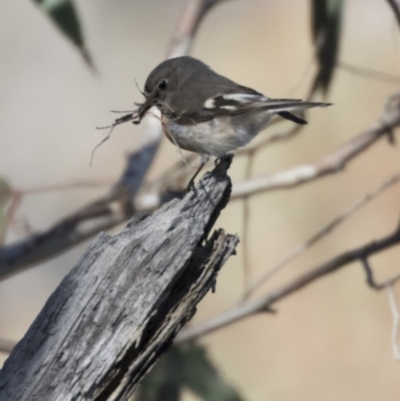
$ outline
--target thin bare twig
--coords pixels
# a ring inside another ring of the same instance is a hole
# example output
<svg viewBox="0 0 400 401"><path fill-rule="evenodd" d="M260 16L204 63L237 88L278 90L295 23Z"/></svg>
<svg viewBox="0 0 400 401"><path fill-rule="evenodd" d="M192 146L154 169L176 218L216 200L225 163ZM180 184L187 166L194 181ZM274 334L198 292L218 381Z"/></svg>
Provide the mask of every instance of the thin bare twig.
<svg viewBox="0 0 400 401"><path fill-rule="evenodd" d="M103 179L99 180L90 180L76 181L67 183L50 185L24 189L14 189L13 192L20 195L24 195L41 194L47 192L56 192L69 190L80 189L96 188L108 186L112 185L116 181L113 179Z"/></svg>
<svg viewBox="0 0 400 401"><path fill-rule="evenodd" d="M151 189L175 183L181 183L183 178L187 175L187 164L191 164L196 158L198 158L197 154L190 154L186 156L186 163L181 159L175 163L169 168L164 172L155 178L143 184L141 191L147 191Z"/></svg>
<svg viewBox="0 0 400 401"><path fill-rule="evenodd" d="M399 310L397 306L393 290L392 285L387 285L387 289L389 300L389 304L392 315L393 321L391 341L394 359L398 362L400 362L400 350L398 340L399 342L400 322L400 315Z"/></svg>
<svg viewBox="0 0 400 401"><path fill-rule="evenodd" d="M186 4L180 20L178 24L179 28L175 30L170 42L170 46L168 52L168 58L178 57L189 53L196 33L206 13L214 6L223 1L224 0L189 0Z"/></svg>
<svg viewBox="0 0 400 401"><path fill-rule="evenodd" d="M20 206L22 202L24 196L29 195L33 195L42 194L48 192L56 192L73 190L78 189L100 188L114 184L114 180L110 179L103 179L101 180L88 180L78 181L61 184L57 184L44 186L40 186L31 188L23 189L17 189L13 188L11 192L11 201L9 206L7 209L7 222L6 220L7 229L8 231L8 226L13 223L16 213Z"/></svg>
<svg viewBox="0 0 400 401"><path fill-rule="evenodd" d="M370 287L376 290L386 289L388 294L389 300L389 304L392 315L393 320L391 340L393 356L396 361L400 363L400 350L398 341L399 337L400 325L400 314L396 302L393 290L393 286L396 282L400 280L400 274L395 275L381 283L377 283L374 278L373 271L369 264L368 260L366 257L361 260L363 266L366 273L367 282Z"/></svg>
<svg viewBox="0 0 400 401"><path fill-rule="evenodd" d="M315 281L346 266L355 261L362 261L374 254L387 249L400 243L400 226L393 233L385 237L349 251L343 253L324 263L293 279L288 283L269 292L258 299L244 302L207 321L182 330L178 335L176 339L177 343L193 339L234 323L237 321L253 315L257 313L268 311L280 300L296 292L309 285Z"/></svg>
<svg viewBox="0 0 400 401"><path fill-rule="evenodd" d="M114 181L110 179L111 180L95 180L79 181L68 183L51 185L39 187L30 188L26 189L12 189L11 194L11 202L7 210L6 232L15 218L16 213L20 206L25 195L29 195L42 194L48 192L56 192L77 189L97 188L106 186L110 186Z"/></svg>
<svg viewBox="0 0 400 401"><path fill-rule="evenodd" d="M358 211L389 188L400 181L400 173L384 181L375 189L356 201L347 209L318 231L303 243L296 247L273 266L266 271L250 284L245 293L243 299L247 298L259 288L264 283L285 266L292 262L297 257L323 238L329 234Z"/></svg>
<svg viewBox="0 0 400 401"><path fill-rule="evenodd" d="M366 78L372 79L391 84L400 85L400 76L395 75L376 70L368 68L353 65L353 64L345 62L339 62L336 67L347 72L358 76L362 76Z"/></svg>
<svg viewBox="0 0 400 401"><path fill-rule="evenodd" d="M392 277L380 283L376 282L372 269L367 258L363 258L362 257L361 262L366 273L366 277L368 285L372 288L376 290L380 290L384 289L388 286L394 285L400 278L400 273L395 275Z"/></svg>
<svg viewBox="0 0 400 401"><path fill-rule="evenodd" d="M244 288L247 288L249 283L251 270L250 265L249 241L248 241L250 233L250 225L249 227L250 215L249 198L247 195L243 200L243 217L242 238L241 238L243 253L243 261L244 283ZM248 154L248 155L245 173L245 179L249 179L253 168L254 158L256 151L255 151Z"/></svg>

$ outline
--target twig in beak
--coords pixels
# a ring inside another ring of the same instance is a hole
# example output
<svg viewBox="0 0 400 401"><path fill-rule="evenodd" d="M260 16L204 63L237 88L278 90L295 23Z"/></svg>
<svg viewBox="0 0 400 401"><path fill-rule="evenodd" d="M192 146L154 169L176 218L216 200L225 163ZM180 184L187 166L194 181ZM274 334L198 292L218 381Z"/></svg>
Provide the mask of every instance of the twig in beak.
<svg viewBox="0 0 400 401"><path fill-rule="evenodd" d="M129 121L133 121L134 124L139 124L141 120L138 120L134 121L139 117L139 113L138 110L133 110L135 111L131 111L127 114L115 120L113 124L109 126L97 127L95 128L99 130L109 129L109 131L106 137L98 144L94 147L91 154L90 162L90 166L91 168L93 162L94 154L98 147L99 147L110 138L112 132L115 126ZM113 112L117 112L118 114L118 111L111 111Z"/></svg>

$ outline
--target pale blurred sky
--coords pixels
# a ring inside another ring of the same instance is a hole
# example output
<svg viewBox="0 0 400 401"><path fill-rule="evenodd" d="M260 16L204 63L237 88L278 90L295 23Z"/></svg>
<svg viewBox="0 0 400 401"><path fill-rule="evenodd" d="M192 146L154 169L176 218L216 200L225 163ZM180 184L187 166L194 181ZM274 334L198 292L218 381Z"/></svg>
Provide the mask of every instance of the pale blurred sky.
<svg viewBox="0 0 400 401"><path fill-rule="evenodd" d="M76 2L89 48L99 72L97 77L88 70L75 50L31 1L2 0L0 19L0 124L2 131L0 142L0 174L16 188L32 188L83 179L116 178L124 166L126 154L138 145L141 129L130 124L119 127L108 142L97 151L93 166L89 168L90 152L104 134L95 130L95 125L107 125L113 118L110 109L128 109L142 97L135 86L135 78L142 87L148 73L164 58L170 36L184 1L89 0ZM400 390L400 367L393 362L390 344L391 320L385 293L377 294L366 288L360 267L353 265L279 304L277 316L255 317L203 339L218 365L249 401L277 400L331 400L396 401ZM192 53L221 74L273 97L304 97L315 67L307 71L305 80L301 81L312 56L309 5L307 0L232 0L213 9L200 28ZM252 275L260 273L361 196L392 174L400 171L399 150L382 141L350 165L346 172L292 191L273 192L255 197L251 202L251 224L250 245ZM394 85L368 80L338 70L328 100L336 104L328 109L314 110L308 114L309 125L300 138L263 150L256 159L253 175L258 176L318 159L375 121L387 96L399 88ZM400 35L389 8L384 0L347 0L345 10L340 60L400 75ZM87 245L83 244L59 257L0 284L0 336L17 339L23 335L54 288L77 261ZM281 279L307 268L351 247L381 236L393 229L399 217L399 188L395 188L355 217L336 233L294 264ZM19 221L27 221L34 231L41 230L105 191L92 189L27 196L18 213ZM229 262L220 275L216 295L206 297L194 320L199 321L224 309L238 298L243 287L242 254L240 247L238 255ZM240 235L242 228L242 204L234 201L224 212L216 226ZM395 249L373 259L378 275L383 277L399 269L399 251ZM171 144L165 140L151 172L153 176L178 159L179 155ZM237 158L232 168L233 181L243 179L244 160ZM11 229L8 242L24 235Z"/></svg>

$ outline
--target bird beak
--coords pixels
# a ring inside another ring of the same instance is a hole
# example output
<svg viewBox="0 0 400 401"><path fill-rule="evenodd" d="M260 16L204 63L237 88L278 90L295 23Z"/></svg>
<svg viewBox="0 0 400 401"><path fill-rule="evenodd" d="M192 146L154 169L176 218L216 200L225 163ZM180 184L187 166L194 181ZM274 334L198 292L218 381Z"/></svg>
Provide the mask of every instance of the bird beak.
<svg viewBox="0 0 400 401"><path fill-rule="evenodd" d="M147 111L153 106L155 98L155 91L147 96L145 102L139 107L138 114L139 122L140 122L142 118L146 115Z"/></svg>

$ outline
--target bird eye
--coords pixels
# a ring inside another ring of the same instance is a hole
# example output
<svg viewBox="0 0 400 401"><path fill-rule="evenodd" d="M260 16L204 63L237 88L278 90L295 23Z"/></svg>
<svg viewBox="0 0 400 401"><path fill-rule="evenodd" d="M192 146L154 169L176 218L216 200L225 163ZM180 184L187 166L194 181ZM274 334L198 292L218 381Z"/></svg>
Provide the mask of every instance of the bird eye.
<svg viewBox="0 0 400 401"><path fill-rule="evenodd" d="M165 90L167 87L167 81L165 80L161 80L158 85L158 88L161 90Z"/></svg>

